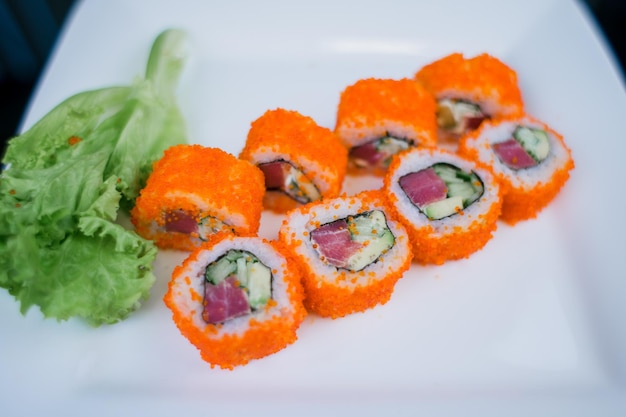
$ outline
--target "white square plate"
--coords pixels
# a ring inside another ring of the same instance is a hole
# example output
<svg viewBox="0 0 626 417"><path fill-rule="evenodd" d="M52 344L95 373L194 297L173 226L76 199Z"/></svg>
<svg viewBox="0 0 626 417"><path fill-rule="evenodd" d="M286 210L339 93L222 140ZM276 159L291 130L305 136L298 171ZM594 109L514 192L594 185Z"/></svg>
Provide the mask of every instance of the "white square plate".
<svg viewBox="0 0 626 417"><path fill-rule="evenodd" d="M192 41L191 57L180 84L179 103L188 124L190 141L239 153L251 122L266 110L278 107L297 110L332 129L339 95L345 86L365 77L391 78L410 77L424 64L454 51L472 55L488 51L517 70L528 111L564 135L577 165L561 195L535 219L512 227L500 224L492 242L470 258L436 267L413 267L398 284L388 304L338 320L309 317L300 328L298 341L279 353L231 371L210 368L176 328L162 300L171 271L184 254L160 252L155 266L157 281L149 301L125 322L94 329L77 320L60 323L43 319L35 307L23 318L15 301L4 291L0 292L0 404L5 416L58 415L70 416L251 414L256 415L464 415L603 415L626 416L626 243L624 176L626 100L622 78L586 10L575 2L563 0L386 1L340 0L231 2L90 0L77 4L37 89L22 125L26 129L64 98L80 91L129 82L143 71L152 40L163 29L173 26L188 30ZM280 217L265 212L260 234L274 238ZM375 187L374 179L349 186Z"/></svg>

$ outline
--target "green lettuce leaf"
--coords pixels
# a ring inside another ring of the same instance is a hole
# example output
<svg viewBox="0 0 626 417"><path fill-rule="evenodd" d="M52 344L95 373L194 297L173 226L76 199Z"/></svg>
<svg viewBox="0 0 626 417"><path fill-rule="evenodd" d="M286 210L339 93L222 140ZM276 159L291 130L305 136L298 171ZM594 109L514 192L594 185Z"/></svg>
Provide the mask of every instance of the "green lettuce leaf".
<svg viewBox="0 0 626 417"><path fill-rule="evenodd" d="M186 142L185 124L175 99L175 91L186 55L186 35L182 31L171 29L160 33L153 43L144 78L137 79L129 86L117 86L78 93L60 103L27 131L11 140L2 161L3 169L0 175L0 285L18 300L22 314L37 305L45 316L63 320L73 317L82 317L93 326L120 321L140 306L155 281L151 268L157 251L153 244L116 223L118 209L130 209L151 171L152 165L169 146Z"/></svg>
<svg viewBox="0 0 626 417"><path fill-rule="evenodd" d="M23 314L33 305L38 305L44 316L64 320L73 317L82 317L91 325L112 324L124 319L140 306L141 301L147 298L155 279L151 268L156 252L155 246L119 225L95 217L84 221L87 234L76 229L60 243L49 246L42 246L34 233L25 233L18 237L14 236L3 242L14 255L13 261L9 267L2 264L4 272L0 278L0 282L15 297L20 300L20 309Z"/></svg>

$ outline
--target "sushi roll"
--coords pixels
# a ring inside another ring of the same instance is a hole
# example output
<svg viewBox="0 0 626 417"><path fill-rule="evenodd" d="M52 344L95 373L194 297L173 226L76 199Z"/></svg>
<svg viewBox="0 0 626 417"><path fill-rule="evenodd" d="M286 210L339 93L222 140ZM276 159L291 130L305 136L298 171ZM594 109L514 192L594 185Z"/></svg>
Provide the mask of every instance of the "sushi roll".
<svg viewBox="0 0 626 417"><path fill-rule="evenodd" d="M398 155L391 164L383 182L383 189L395 215L407 228L412 244L414 259L421 264L442 264L447 261L466 258L483 247L491 238L496 228L502 202L500 187L489 170L450 151L424 148L411 150Z"/></svg>
<svg viewBox="0 0 626 417"><path fill-rule="evenodd" d="M440 141L452 149L456 149L456 142L460 136L475 129L486 119L523 114L523 102L516 72L498 59L488 54L482 54L468 59L458 52L444 57L421 68L414 78L435 96L437 103L436 117L439 130Z"/></svg>
<svg viewBox="0 0 626 417"><path fill-rule="evenodd" d="M360 80L346 88L341 94L337 112L335 133L349 150L349 168L351 173L371 173L383 176L394 154L409 148L417 146L434 146L437 142L437 128L435 116L436 104L433 96L419 84L409 79L380 79L371 78Z"/></svg>
<svg viewBox="0 0 626 417"><path fill-rule="evenodd" d="M197 247L211 235L221 231L227 231L240 235L249 235L257 233L263 208L264 179L261 171L253 165L219 149L193 145L177 145L166 150L162 158L155 163L146 185L142 190L131 213L131 220L140 236L154 241L158 247L190 251Z"/></svg>
<svg viewBox="0 0 626 417"><path fill-rule="evenodd" d="M297 259L302 270L305 293L305 307L310 311L324 317L336 318L363 311L388 301L398 280L410 266L412 256L406 231L402 225L389 216L381 191L365 191L353 196L342 196L303 206L288 213L279 230L279 238Z"/></svg>
<svg viewBox="0 0 626 417"><path fill-rule="evenodd" d="M241 237L226 233L217 233L193 252L173 272L163 301L172 312L173 320L180 331L199 351L202 358L213 367L230 369L277 352L292 344L297 338L296 332L306 315L302 302L303 294L299 272L279 241L268 241L258 237Z"/></svg>
<svg viewBox="0 0 626 417"><path fill-rule="evenodd" d="M264 198L264 207L275 212L283 213L300 205L327 197L335 197L340 193L347 167L347 152L331 130L320 126L311 118L294 111L279 109L269 110L251 124L245 145L239 156L259 167L263 171L266 191Z"/></svg>
<svg viewBox="0 0 626 417"><path fill-rule="evenodd" d="M507 223L513 225L521 221L536 217L538 213L554 199L569 178L569 173L574 167L572 156L561 135L542 122L530 116L517 117L485 122L481 128L461 139L459 146L459 152L468 157L491 167L503 190L503 204L501 218Z"/></svg>

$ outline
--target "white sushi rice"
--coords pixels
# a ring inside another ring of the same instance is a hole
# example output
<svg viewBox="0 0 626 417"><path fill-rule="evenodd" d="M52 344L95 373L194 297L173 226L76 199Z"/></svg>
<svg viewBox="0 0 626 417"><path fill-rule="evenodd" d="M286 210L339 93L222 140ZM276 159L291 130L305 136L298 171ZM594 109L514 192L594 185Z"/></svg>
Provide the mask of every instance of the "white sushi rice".
<svg viewBox="0 0 626 417"><path fill-rule="evenodd" d="M163 196L164 206L170 204L178 199L184 199L192 203L197 208L199 213L209 213L209 215L216 218L230 226L237 227L235 228L242 227L248 228L250 227L245 216L240 213L235 213L228 211L225 207L221 207L217 205L197 194L185 193L177 191L169 191ZM170 211L176 211L180 207L173 206L169 207L163 207L163 212Z"/></svg>
<svg viewBox="0 0 626 417"><path fill-rule="evenodd" d="M194 263L190 265L183 273L177 275L174 281L172 290L178 310L184 316L191 316L194 326L202 331L210 327L217 329L216 333L206 333L208 337L218 339L228 334L242 335L248 328L251 319L261 322L272 319L277 316L284 316L286 321L294 312L294 307L289 300L288 285L285 281L284 269L287 265L287 260L268 243L257 237L234 237L220 241L210 250L203 250ZM220 327L206 323L202 317L203 306L202 301L192 296L193 292L204 297L205 277L205 271L207 266L232 249L247 251L253 254L266 266L272 270L272 298L277 304L269 309L263 308L246 315L229 320ZM190 280L190 285L186 281L187 276Z"/></svg>
<svg viewBox="0 0 626 417"><path fill-rule="evenodd" d="M504 121L485 121L476 133L466 138L468 147L478 150L479 161L492 167L495 174L505 176L514 188L532 189L543 182L549 182L555 171L566 165L569 159L569 154L563 143L555 137L553 133L548 130L546 125L527 116L516 119L508 119ZM513 138L513 133L517 126L523 126L545 130L548 135L550 150L548 156L535 167L517 170L512 169L502 163L492 149L492 145Z"/></svg>
<svg viewBox="0 0 626 417"><path fill-rule="evenodd" d="M299 209L290 212L281 227L280 234L287 244L295 250L302 261L307 263L320 283L324 282L346 288L369 285L397 271L399 266L411 253L410 245L407 233L401 224L391 219L382 204L371 204L365 203L356 196L350 196L326 200L322 203L315 204L307 210ZM311 232L320 226L334 221L367 212L373 210L380 210L384 212L387 224L395 239L393 247L383 255L383 259L375 261L362 270L355 272L344 269L339 269L321 260L310 238ZM346 275L344 279L340 278L342 273ZM298 246L298 241L303 242Z"/></svg>
<svg viewBox="0 0 626 417"><path fill-rule="evenodd" d="M491 117L503 117L512 115L520 110L516 105L506 106L500 103L500 98L496 89L492 90L491 95L485 96L483 91L479 89L475 90L460 91L460 90L450 88L448 89L443 89L437 93L436 99L439 101L446 99L459 100L467 101L478 105L483 113Z"/></svg>
<svg viewBox="0 0 626 417"><path fill-rule="evenodd" d="M480 168L474 163L455 154L442 150L429 150L417 148L398 155L399 166L388 173L388 193L398 197L395 207L397 211L418 229L430 224L435 236L455 233L454 227L465 229L469 228L481 215L487 213L492 205L500 202L499 186L492 174L488 170ZM474 172L482 181L484 188L482 196L463 210L463 215L456 214L437 220L431 220L413 204L400 185L399 179L404 176L430 167L437 163L447 163L467 172Z"/></svg>
<svg viewBox="0 0 626 417"><path fill-rule="evenodd" d="M345 121L337 127L336 133L347 147L353 147L364 144L377 139L388 136L409 141L418 146L421 142L432 142L433 138L422 138L427 133L422 129L417 129L413 126L391 120L383 120L371 125L367 125L366 121L356 118L353 120Z"/></svg>

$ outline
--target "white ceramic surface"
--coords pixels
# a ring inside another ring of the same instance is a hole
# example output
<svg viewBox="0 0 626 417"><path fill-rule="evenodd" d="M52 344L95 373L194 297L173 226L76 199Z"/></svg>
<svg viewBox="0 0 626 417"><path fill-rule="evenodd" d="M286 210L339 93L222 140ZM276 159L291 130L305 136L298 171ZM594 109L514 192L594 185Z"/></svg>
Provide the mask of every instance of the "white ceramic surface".
<svg viewBox="0 0 626 417"><path fill-rule="evenodd" d="M189 31L192 55L180 84L179 102L188 124L190 141L239 153L250 124L267 109L282 107L299 111L332 128L340 91L361 77L411 77L419 67L450 52L493 53L517 70L528 111L562 133L572 150L577 166L562 193L537 219L511 227L501 224L491 243L469 259L434 267L411 267L386 305L335 321L310 316L299 329L299 341L279 353L231 371L211 369L175 327L162 300L172 268L183 259L183 253L160 253L156 263L157 282L145 306L121 324L93 329L76 320L61 323L43 319L36 309L21 317L17 303L4 291L0 291L0 411L5 416L218 415L390 415L626 416L626 254L622 163L626 150L622 124L626 116L626 93L615 63L586 11L578 3L564 0L384 1L341 0L243 2L86 0L77 5L33 97L22 125L25 129L63 99L81 90L126 83L142 73L152 39L164 28L174 26ZM281 216L263 214L261 235L274 238ZM346 182L352 189L378 186L375 179Z"/></svg>

